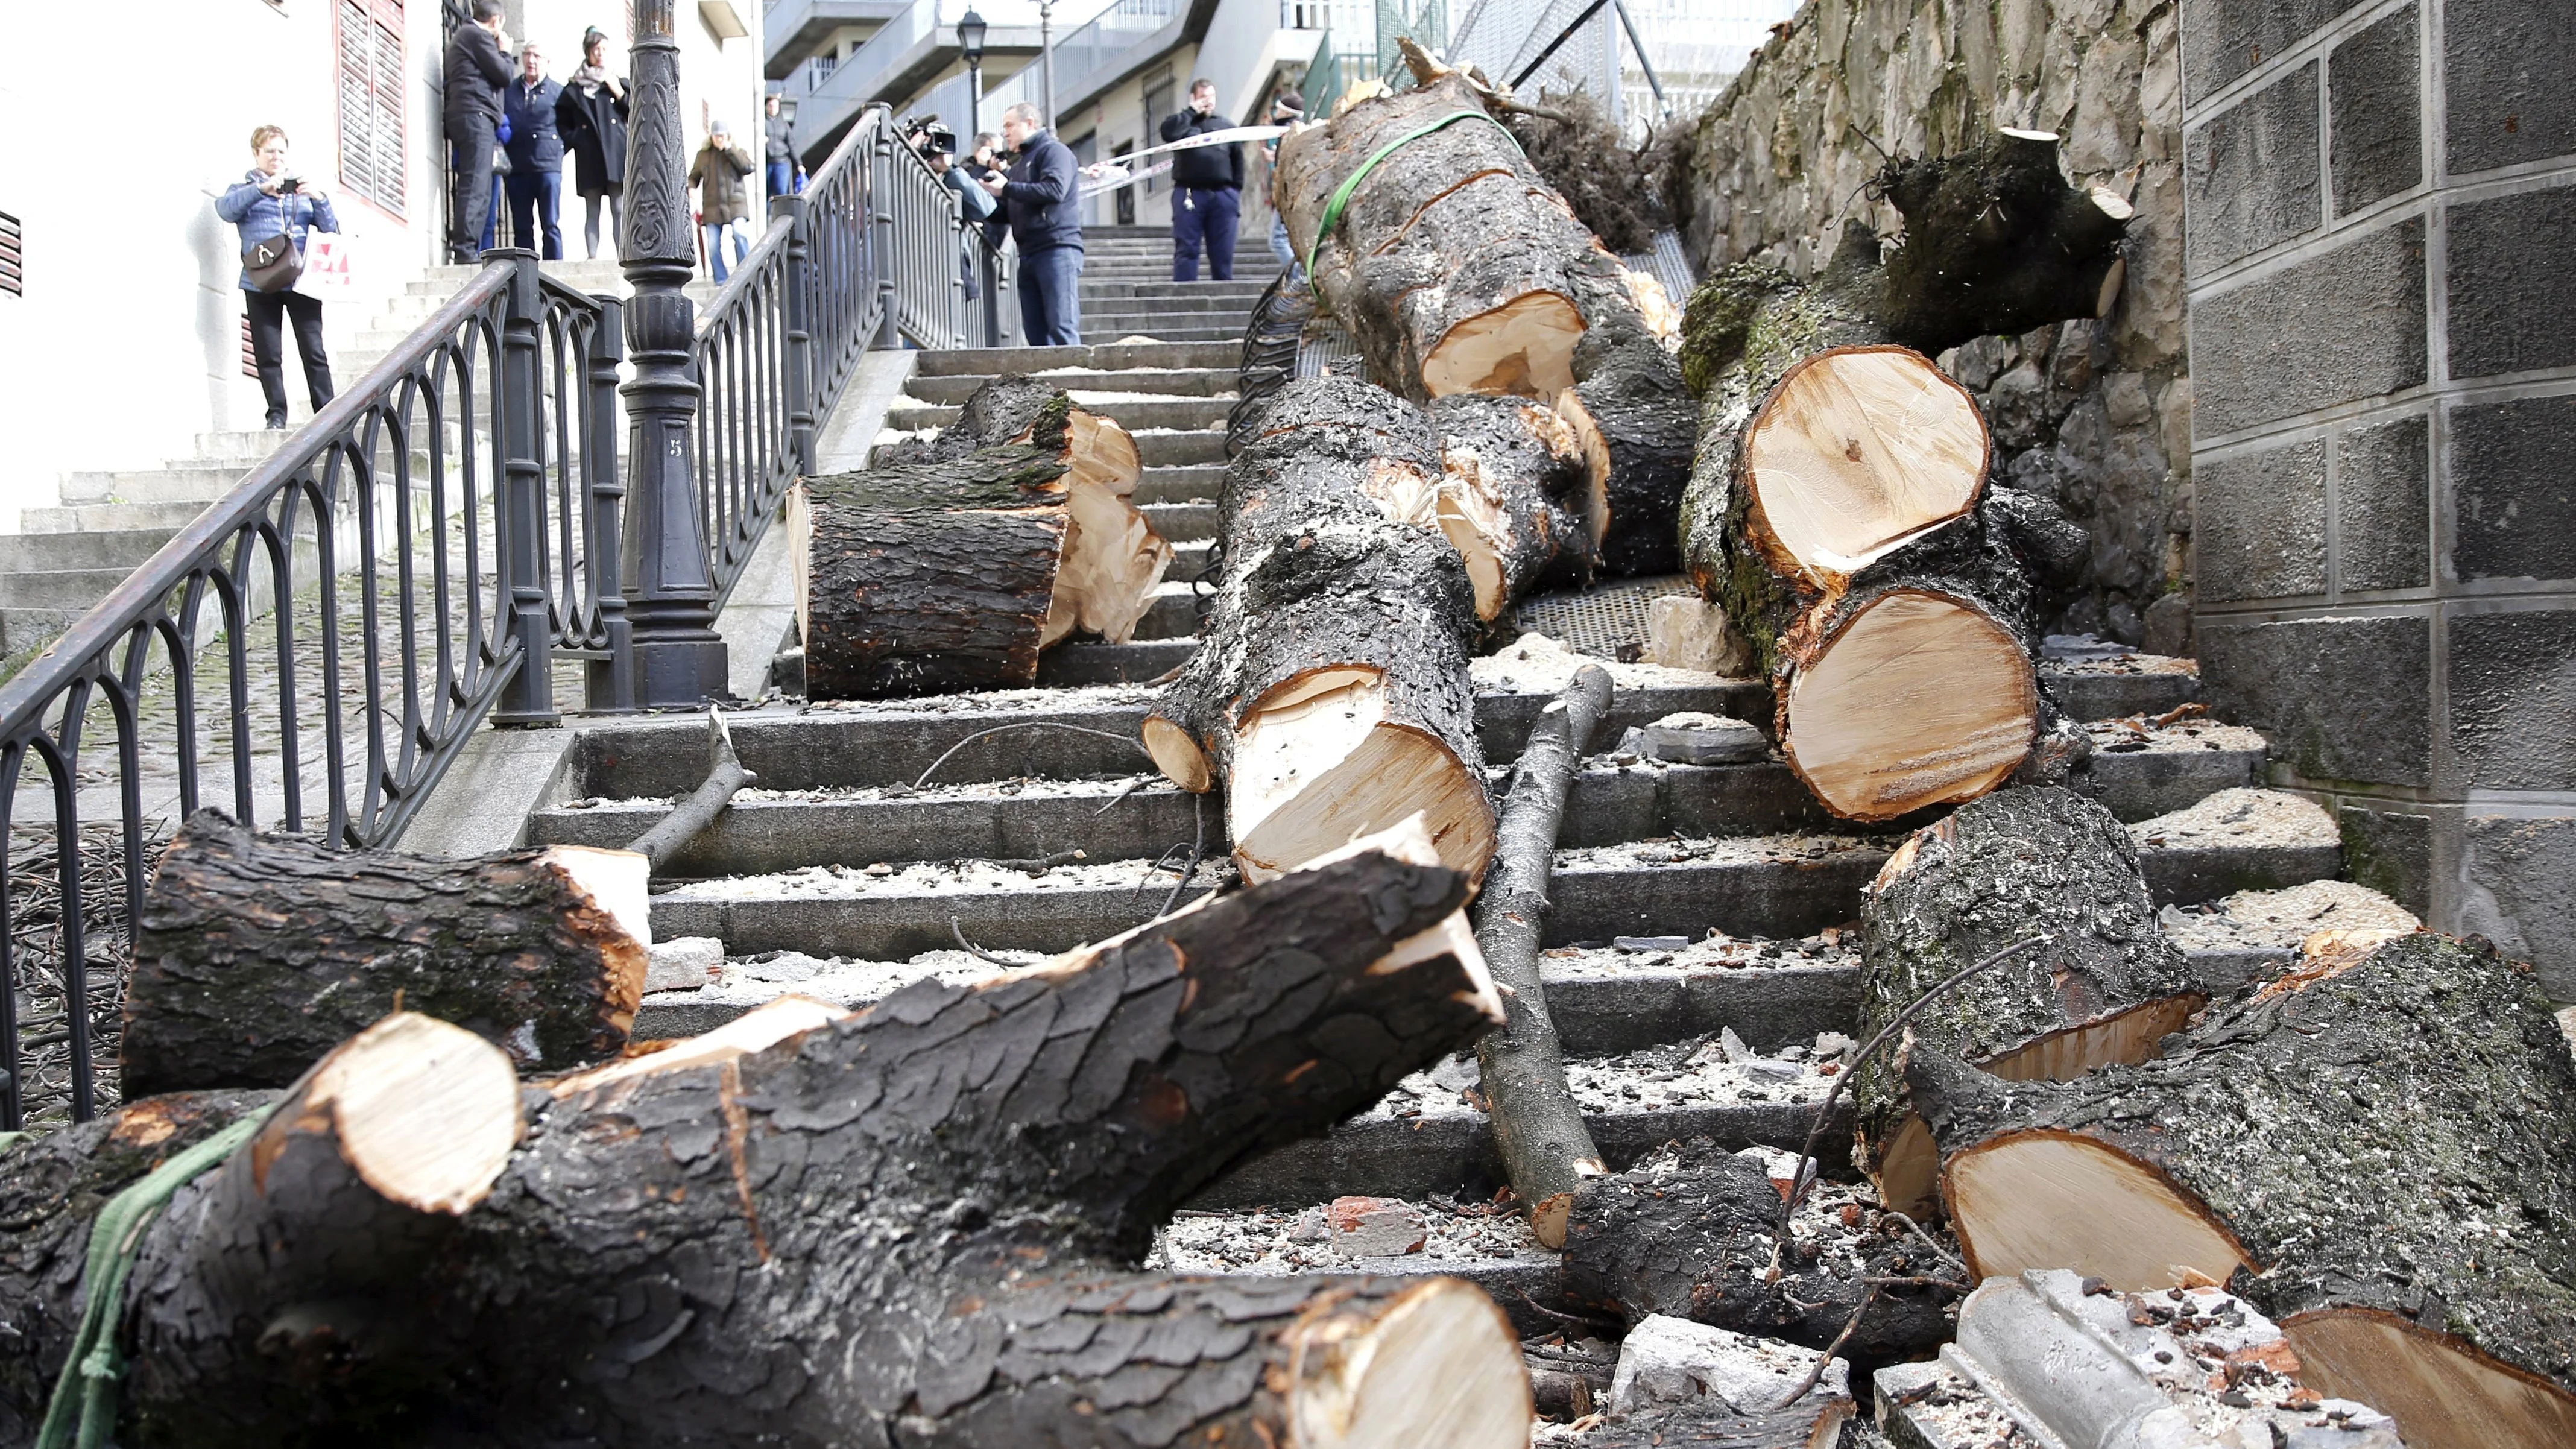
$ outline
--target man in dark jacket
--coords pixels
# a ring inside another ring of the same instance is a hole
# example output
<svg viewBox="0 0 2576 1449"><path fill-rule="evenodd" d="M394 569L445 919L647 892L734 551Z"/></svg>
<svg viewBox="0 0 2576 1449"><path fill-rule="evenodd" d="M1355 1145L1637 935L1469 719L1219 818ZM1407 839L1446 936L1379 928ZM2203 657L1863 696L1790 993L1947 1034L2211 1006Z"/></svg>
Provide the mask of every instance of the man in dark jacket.
<svg viewBox="0 0 2576 1449"><path fill-rule="evenodd" d="M442 130L453 151L449 227L451 261L471 264L475 259L491 205L493 156L503 88L513 72L506 55L501 0L472 0L472 23L459 27L445 52L442 83Z"/></svg>
<svg viewBox="0 0 2576 1449"><path fill-rule="evenodd" d="M512 167L506 183L516 244L526 248L534 243L542 226L542 259L561 260L562 250L559 216L563 146L556 116L563 91L559 83L545 77L541 51L532 43L522 48L520 76L506 86L504 108L510 136L505 148Z"/></svg>
<svg viewBox="0 0 2576 1449"><path fill-rule="evenodd" d="M1083 262L1078 169L1071 151L1046 128L1035 105L1022 101L1011 106L1004 114L1004 139L1017 153L1005 176L986 179L984 188L1002 201L1008 227L1020 253L1018 285L1026 346L1080 345L1079 278Z"/></svg>
<svg viewBox="0 0 2576 1449"><path fill-rule="evenodd" d="M791 121L782 112L782 96L777 92L769 92L764 99L764 165L768 197L792 194L796 189L795 180L796 164L791 139Z"/></svg>
<svg viewBox="0 0 2576 1449"><path fill-rule="evenodd" d="M1213 280L1231 281L1243 172L1240 143L1191 147L1172 153L1173 199L1174 281L1197 281L1200 251L1203 241ZM1187 108L1161 122L1160 137L1167 144L1229 128L1227 120L1215 114L1216 94L1212 81L1202 78L1192 82Z"/></svg>

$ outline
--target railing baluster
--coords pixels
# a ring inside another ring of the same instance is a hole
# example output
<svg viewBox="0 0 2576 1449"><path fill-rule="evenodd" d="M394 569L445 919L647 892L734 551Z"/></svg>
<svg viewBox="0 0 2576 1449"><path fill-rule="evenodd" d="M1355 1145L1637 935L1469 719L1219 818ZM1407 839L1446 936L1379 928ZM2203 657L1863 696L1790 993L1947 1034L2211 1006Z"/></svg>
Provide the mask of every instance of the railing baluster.
<svg viewBox="0 0 2576 1449"><path fill-rule="evenodd" d="M623 303L604 294L594 299L600 311L589 337L585 383L589 393L588 428L582 454L589 506L585 547L600 641L609 658L592 662L588 669L588 708L594 713L628 713L636 709L632 632L622 580L622 522L625 491L617 456L619 370L624 357Z"/></svg>
<svg viewBox="0 0 2576 1449"><path fill-rule="evenodd" d="M498 598L505 601L512 617L507 631L518 643L519 666L494 715L496 722L514 725L556 724L561 720L552 698L551 643L543 513L542 410L539 325L541 312L538 257L532 250L486 252L486 260L507 259L513 267L503 324L500 420L503 452L503 491L496 514L497 556L502 568Z"/></svg>

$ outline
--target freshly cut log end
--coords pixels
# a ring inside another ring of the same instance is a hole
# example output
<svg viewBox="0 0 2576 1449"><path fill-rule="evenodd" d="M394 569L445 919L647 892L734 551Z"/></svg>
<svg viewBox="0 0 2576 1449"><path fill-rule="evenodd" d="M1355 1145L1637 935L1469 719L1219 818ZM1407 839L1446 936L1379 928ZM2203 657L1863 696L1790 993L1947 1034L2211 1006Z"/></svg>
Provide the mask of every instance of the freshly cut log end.
<svg viewBox="0 0 2576 1449"><path fill-rule="evenodd" d="M1933 1138L1905 1097L1905 1062L1925 1054L1959 1058L2002 1080L2069 1080L2098 1067L2147 1061L2206 1003L2182 954L2162 938L2128 829L2103 807L2060 787L2003 789L1913 834L1893 852L1868 891L1863 910L1861 1034L1867 1038L1912 1009L1901 1052L1860 1064L1853 1083L1859 1160L1890 1207L1918 1216L1931 1208L1940 1164ZM2033 938L2038 940L1929 1002L1917 1003L1931 987L1994 952Z"/></svg>
<svg viewBox="0 0 2576 1449"><path fill-rule="evenodd" d="M1918 809L1977 798L2007 780L2029 752L2039 724L2040 702L2032 667L2018 640L1975 604L1928 590L1898 587L1849 608L1820 641L1792 652L1797 662L1779 706L1779 737L1790 764L1822 804L1842 819L1889 821Z"/></svg>
<svg viewBox="0 0 2576 1449"><path fill-rule="evenodd" d="M272 1118L252 1147L255 1162L274 1158L286 1133L312 1131L326 1118L341 1154L360 1179L386 1200L425 1213L461 1214L482 1200L505 1166L522 1130L518 1080L506 1055L472 1032L414 1013L392 1015L345 1043L316 1067L293 1110Z"/></svg>
<svg viewBox="0 0 2576 1449"><path fill-rule="evenodd" d="M2486 948L2419 931L2377 945L2329 936L2294 970L2190 1026L2157 1059L2060 1083L2004 1083L1935 1052L1915 1054L1907 1083L1944 1150L1943 1189L1970 1264L1985 1275L2030 1266L2068 1267L2127 1288L2163 1287L2184 1270L2222 1280L2282 1327L2321 1391L2352 1393L2395 1417L2408 1444L2443 1449L2566 1442L2576 1419L2576 1183L2536 1167L2576 1138L2576 1061L2526 972Z"/></svg>
<svg viewBox="0 0 2576 1449"><path fill-rule="evenodd" d="M1789 369L1745 429L1741 465L1761 521L1782 555L1819 587L1829 587L1923 532L1966 514L1976 503L1991 457L1989 434L1973 398L1922 355L1900 347L1839 347L1812 355Z"/></svg>
<svg viewBox="0 0 2576 1449"><path fill-rule="evenodd" d="M1287 1331L1286 1415L1294 1443L1304 1449L1416 1449L1435 1444L1463 1449L1521 1449L1528 1441L1533 1410L1528 1375L1516 1337L1503 1313L1483 1291L1455 1279L1432 1279L1383 1302L1322 1298Z"/></svg>
<svg viewBox="0 0 2576 1449"><path fill-rule="evenodd" d="M1328 669L1281 686L1247 711L1237 727L1228 813L1235 858L1247 881L1267 880L1356 839L1420 815L1442 862L1473 877L1480 874L1493 849L1494 814L1478 772L1436 734L1388 717L1387 687L1379 670Z"/></svg>
<svg viewBox="0 0 2576 1449"><path fill-rule="evenodd" d="M1214 769L1207 753L1184 725L1158 713L1147 716L1143 724L1142 734L1145 747L1159 770L1175 785L1191 794L1204 793L1213 787L1215 780Z"/></svg>
<svg viewBox="0 0 2576 1449"><path fill-rule="evenodd" d="M1585 324L1573 301L1556 292L1530 292L1451 326L1421 364L1423 389L1430 398L1463 393L1549 398L1573 386L1572 355Z"/></svg>
<svg viewBox="0 0 2576 1449"><path fill-rule="evenodd" d="M641 994L649 951L645 857L629 852L563 846L462 860L331 849L301 837L258 834L209 809L189 817L165 854L145 895L120 1047L121 1082L129 1098L215 1087L282 1087L350 1036L402 1005L466 1028L533 1068L557 1069L612 1056L624 1047Z"/></svg>
<svg viewBox="0 0 2576 1449"><path fill-rule="evenodd" d="M1109 643L1129 643L1172 559L1173 549L1125 494L1098 480L1069 475L1065 503L1067 524L1042 645L1052 645L1078 629L1096 634Z"/></svg>

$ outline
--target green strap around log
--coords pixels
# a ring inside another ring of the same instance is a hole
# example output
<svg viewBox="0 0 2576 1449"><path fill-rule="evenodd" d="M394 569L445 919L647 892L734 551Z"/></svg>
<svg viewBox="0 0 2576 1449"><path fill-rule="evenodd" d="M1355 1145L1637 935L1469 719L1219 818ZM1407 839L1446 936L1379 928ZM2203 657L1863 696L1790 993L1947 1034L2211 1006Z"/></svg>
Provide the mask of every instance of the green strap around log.
<svg viewBox="0 0 2576 1449"><path fill-rule="evenodd" d="M223 1161L253 1136L270 1115L265 1108L236 1121L214 1135L178 1153L109 1200L93 1222L84 1271L87 1290L80 1324L49 1404L35 1449L100 1449L113 1432L117 1415L116 1387L125 1365L116 1337L125 1288L146 1230L180 1188Z"/></svg>
<svg viewBox="0 0 2576 1449"><path fill-rule="evenodd" d="M1497 125L1519 150L1519 143L1504 123L1486 111L1461 109L1436 119L1383 145L1337 187L1330 198L1303 261L1309 284L1319 301L1323 298L1313 263L1323 241L1337 225L1347 202L1360 183L1378 165L1402 146L1443 129L1462 119L1482 119Z"/></svg>

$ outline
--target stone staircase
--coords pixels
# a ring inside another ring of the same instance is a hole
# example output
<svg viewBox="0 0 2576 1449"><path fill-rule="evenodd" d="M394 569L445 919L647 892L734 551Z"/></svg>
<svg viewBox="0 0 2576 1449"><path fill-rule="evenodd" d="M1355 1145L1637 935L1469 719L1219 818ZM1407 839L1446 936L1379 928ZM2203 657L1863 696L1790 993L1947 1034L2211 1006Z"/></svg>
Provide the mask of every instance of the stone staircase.
<svg viewBox="0 0 2576 1449"><path fill-rule="evenodd" d="M759 780L674 865L651 903L655 938L717 937L723 964L663 978L636 1018L639 1038L696 1034L788 992L858 1005L919 979L970 980L993 968L957 946L1047 954L1111 936L1230 880L1221 798L1187 796L1155 775L1135 741L1157 677L1187 655L1197 614L1187 586L1173 585L1134 644L1069 643L1051 651L1037 689L890 702L773 705L735 716L734 741ZM1594 1135L1615 1170L1673 1138L1709 1137L1728 1147L1795 1148L1856 1024L1860 893L1902 835L1826 819L1780 758L1708 766L1663 763L1625 751L1623 731L1681 710L1718 712L1771 727L1765 683L1619 662L1613 706L1576 785L1556 863L1544 977ZM1525 1334L1564 1330L1558 1261L1489 1201L1504 1180L1469 1056L1427 1070L1329 1136L1243 1163L1211 1185L1161 1236L1158 1261L1181 1271L1454 1273L1487 1283ZM2280 891L2340 874L2337 828L2307 800L2262 789L2263 738L2199 716L2190 661L2126 655L2043 665L2061 707L2092 725L2097 748L2082 785L2133 828L2156 899L2211 925L2191 937L2195 962L2214 985L2232 984L2282 941L2231 932L2206 906L2239 891ZM940 424L981 380L1003 370L1055 375L1086 404L1137 429L1146 472L1139 499L1196 561L1212 526L1236 342L1248 296L1151 282L1135 245L1097 250L1086 286L1086 336L1126 337L1125 316L1158 341L1104 341L1082 348L924 353L889 428ZM616 846L639 835L704 774L704 725L678 717L589 728L528 830L533 842ZM1498 790L1536 715L1577 662L1559 647L1525 640L1475 664L1479 732ZM1324 1226L1320 1206L1347 1194L1406 1200L1420 1240L1354 1248ZM982 731L1044 722L1096 732L1018 729L955 747ZM1194 841L1208 861L1181 878Z"/></svg>
<svg viewBox="0 0 2576 1449"><path fill-rule="evenodd" d="M24 510L17 536L0 536L0 654L19 654L52 637L92 606L313 416L303 395L300 362L289 339L287 364L290 397L289 431L241 430L197 434L191 454L166 460L159 468L75 472L64 477L60 505ZM343 389L357 381L431 317L479 269L469 266L432 267L347 333L334 326L330 340L334 379ZM548 273L586 292L623 295L629 290L614 261L546 263ZM687 290L702 310L717 291L703 276Z"/></svg>

